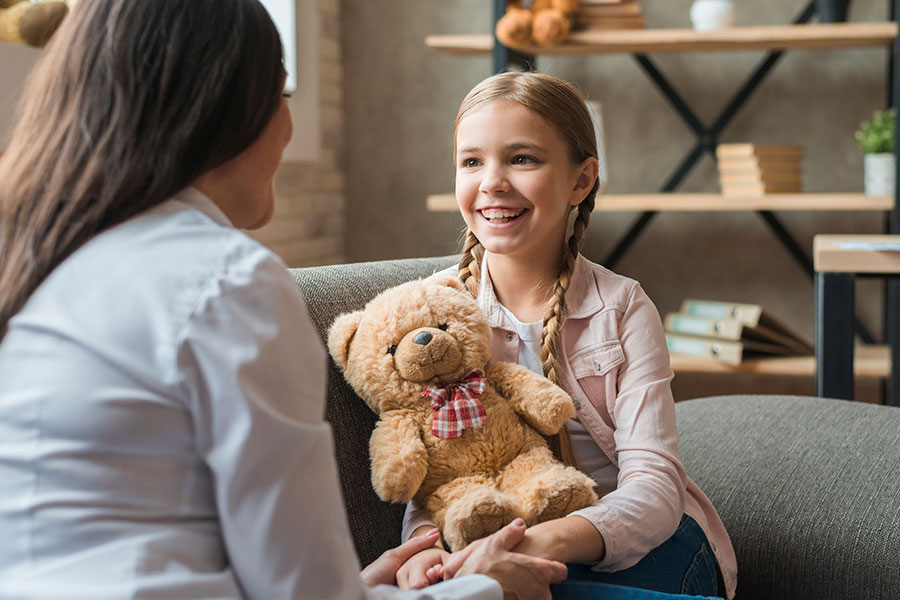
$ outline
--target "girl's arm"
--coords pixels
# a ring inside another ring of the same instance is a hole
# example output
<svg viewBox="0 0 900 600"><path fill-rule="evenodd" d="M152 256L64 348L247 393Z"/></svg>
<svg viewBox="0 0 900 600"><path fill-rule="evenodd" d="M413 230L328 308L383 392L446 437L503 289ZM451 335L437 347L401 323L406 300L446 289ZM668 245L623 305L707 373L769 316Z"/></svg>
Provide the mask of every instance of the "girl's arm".
<svg viewBox="0 0 900 600"><path fill-rule="evenodd" d="M536 525L528 530L526 538L515 550L563 561L590 562L609 572L631 567L675 532L684 510L687 478L677 449L678 441L670 382L672 377L662 324L656 309L638 284L634 283L620 319L620 339L626 359L619 369L617 382L618 394L615 404L610 407L616 428L614 435L619 468L617 488L603 497L593 506L575 512L564 518ZM595 405L605 406L606 402L591 402Z"/></svg>

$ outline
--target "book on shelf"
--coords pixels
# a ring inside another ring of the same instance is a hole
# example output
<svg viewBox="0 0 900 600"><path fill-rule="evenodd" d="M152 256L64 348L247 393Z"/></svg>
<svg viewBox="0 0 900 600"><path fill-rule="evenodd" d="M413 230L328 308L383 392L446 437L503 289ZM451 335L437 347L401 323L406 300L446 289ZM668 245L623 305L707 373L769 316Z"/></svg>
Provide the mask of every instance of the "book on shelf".
<svg viewBox="0 0 900 600"><path fill-rule="evenodd" d="M813 349L810 344L764 310L760 305L700 300L685 300L678 313L671 313L666 316L665 325L667 344L671 353L711 359L728 364L738 364L747 356L795 356L812 354Z"/></svg>
<svg viewBox="0 0 900 600"><path fill-rule="evenodd" d="M801 177L799 171L795 172L761 172L757 174L749 173L720 172L720 181L723 186L728 185L738 186L745 185L751 185L759 183L788 184L794 184L799 186L801 182Z"/></svg>
<svg viewBox="0 0 900 600"><path fill-rule="evenodd" d="M800 170L800 161L794 161L762 160L754 158L730 158L718 160L718 169L721 175L755 175L760 176L766 174L796 174L799 178Z"/></svg>
<svg viewBox="0 0 900 600"><path fill-rule="evenodd" d="M575 16L575 27L579 30L597 30L620 29L640 29L645 28L646 24L645 18L641 16L611 17L588 17L577 14Z"/></svg>
<svg viewBox="0 0 900 600"><path fill-rule="evenodd" d="M625 17L642 16L642 11L639 2L634 0L615 3L592 5L586 5L582 2L576 12L576 17Z"/></svg>
<svg viewBox="0 0 900 600"><path fill-rule="evenodd" d="M803 154L803 150L802 146L787 145L760 145L745 143L739 143L737 144L719 144L716 149L716 155L719 160L735 158L748 158L752 157L761 158L768 160L786 160L795 161L801 159Z"/></svg>
<svg viewBox="0 0 900 600"><path fill-rule="evenodd" d="M721 192L723 196L746 196L750 195L754 196L772 193L802 193L802 187L799 182L760 182L736 184L721 182Z"/></svg>

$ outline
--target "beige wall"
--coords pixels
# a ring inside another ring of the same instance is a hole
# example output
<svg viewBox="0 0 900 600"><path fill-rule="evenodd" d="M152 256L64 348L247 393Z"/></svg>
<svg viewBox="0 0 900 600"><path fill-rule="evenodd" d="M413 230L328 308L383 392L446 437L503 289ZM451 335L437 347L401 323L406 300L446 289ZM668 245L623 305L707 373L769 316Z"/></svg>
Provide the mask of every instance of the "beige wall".
<svg viewBox="0 0 900 600"><path fill-rule="evenodd" d="M471 86L491 72L490 59L452 57L424 49L425 35L490 31L490 3L483 0L424 1L420 0L343 1L346 137L347 259L352 261L454 253L464 224L458 215L428 213L423 202L428 194L452 191L451 131L457 105ZM641 281L662 313L674 310L686 296L762 303L811 339L813 322L812 284L755 214L699 214L659 214L615 270ZM861 191L861 156L852 134L860 121L885 103L886 50L857 50L788 52L721 137L722 142L791 143L805 146L804 187L811 191ZM630 56L539 58L538 68L578 83L588 96L603 103L612 193L655 191L675 169L695 138ZM704 122L711 122L764 54L758 52L662 55L652 57ZM882 228L882 215L861 213L783 214L783 221L808 251L814 232L875 232ZM788 23L806 4L799 0L758 0L737 3L739 25ZM591 224L584 254L599 262L638 214L597 215ZM689 0L642 0L650 27L688 27ZM687 191L717 191L716 172L712 160L705 157L680 189ZM879 283L866 284L861 303L865 321L877 330L881 324ZM884 20L888 4L880 0L853 0L850 20Z"/></svg>
<svg viewBox="0 0 900 600"><path fill-rule="evenodd" d="M280 255L289 266L296 267L336 263L344 261L345 219L344 174L341 162L343 139L343 73L340 36L341 32L341 5L339 0L316 0L319 24L317 51L319 152L315 161L284 162L275 178L276 208L271 224L251 234ZM307 124L302 115L295 114L295 136L304 135ZM297 35L304 33L301 27ZM302 84L302 68L299 76Z"/></svg>

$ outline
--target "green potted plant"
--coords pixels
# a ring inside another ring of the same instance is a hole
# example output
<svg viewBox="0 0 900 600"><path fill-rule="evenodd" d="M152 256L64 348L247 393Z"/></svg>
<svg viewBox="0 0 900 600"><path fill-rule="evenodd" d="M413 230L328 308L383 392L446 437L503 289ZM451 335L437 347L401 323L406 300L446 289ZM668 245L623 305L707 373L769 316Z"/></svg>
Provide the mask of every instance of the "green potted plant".
<svg viewBox="0 0 900 600"><path fill-rule="evenodd" d="M894 194L895 170L894 145L895 125L895 113L893 109L885 111L876 111L871 119L862 123L855 136L865 154L864 159L864 171L865 193L869 196L889 196Z"/></svg>

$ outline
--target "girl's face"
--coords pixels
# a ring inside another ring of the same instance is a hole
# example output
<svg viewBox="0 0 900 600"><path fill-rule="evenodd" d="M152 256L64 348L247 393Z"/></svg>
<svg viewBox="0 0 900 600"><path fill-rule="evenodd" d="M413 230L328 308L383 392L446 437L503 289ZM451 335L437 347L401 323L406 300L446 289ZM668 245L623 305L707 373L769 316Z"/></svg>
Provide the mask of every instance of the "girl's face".
<svg viewBox="0 0 900 600"><path fill-rule="evenodd" d="M483 105L467 114L458 124L456 136L456 199L465 222L488 252L523 260L546 259L551 252L555 262L561 255L569 210L582 201L592 186L597 172L597 159L590 158L578 166L571 161L568 145L559 132L539 115L517 102L506 100L496 100Z"/></svg>

